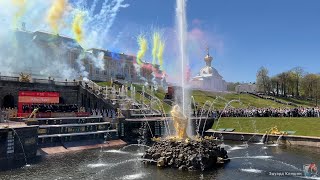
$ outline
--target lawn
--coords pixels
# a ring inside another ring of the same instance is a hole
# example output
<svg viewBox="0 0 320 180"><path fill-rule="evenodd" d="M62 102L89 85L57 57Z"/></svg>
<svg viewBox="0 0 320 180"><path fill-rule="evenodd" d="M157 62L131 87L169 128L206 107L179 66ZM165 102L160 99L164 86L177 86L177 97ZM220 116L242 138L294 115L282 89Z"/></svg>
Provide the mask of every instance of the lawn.
<svg viewBox="0 0 320 180"><path fill-rule="evenodd" d="M217 93L194 90L192 94L196 102L197 102L201 105L202 105L207 101L211 101L211 102L215 100L214 107L217 109L222 109L225 107L226 103L232 100L240 100L241 103L237 102L232 102L230 105L233 107L237 108L258 107L272 107L276 108L281 107L291 107L293 106L289 106L278 103L271 100L263 99L257 97L249 94L226 93ZM215 98L218 97L217 99Z"/></svg>
<svg viewBox="0 0 320 180"><path fill-rule="evenodd" d="M296 104L300 106L306 107L315 106L315 102L307 100L304 100L293 98L277 97L274 97L279 99L287 102L291 102Z"/></svg>
<svg viewBox="0 0 320 180"><path fill-rule="evenodd" d="M111 86L111 82L110 81L108 82L97 82L98 85L103 86L109 86L110 87Z"/></svg>
<svg viewBox="0 0 320 180"><path fill-rule="evenodd" d="M275 108L282 107L287 107L292 108L293 106L284 105L273 101L271 100L259 98L255 96L248 94L226 93L218 93L202 91L198 90L194 90L191 94L194 98L197 103L202 107L205 103L207 101L214 102L213 106L215 110L216 109L223 109L228 102L232 100L240 100L241 103L237 102L234 102L230 103L231 107L239 108L256 107L271 107ZM165 96L165 91L161 88L154 92L155 96L159 98L163 105L165 110L167 113L171 110L171 106L163 102L163 100ZM134 88L135 86L136 91L142 91L142 86L144 85L133 84ZM99 85L106 86L106 85L111 86L110 82L100 82ZM306 102L300 101L302 102L296 101L295 104L306 106ZM145 91L149 94L151 94L151 89L150 91L149 87L145 86ZM140 101L140 95L136 92L137 97L135 98ZM148 99L145 103L149 103ZM207 108L210 106L208 102L207 104L208 104ZM130 94L130 91L127 92ZM116 87L119 88L121 87Z"/></svg>
<svg viewBox="0 0 320 180"><path fill-rule="evenodd" d="M310 136L316 136L320 137L320 118L277 118L270 117L268 118L251 118L241 117L237 118L235 117L229 118L221 118L216 128L216 121L212 129L227 128L234 128L236 132L240 132L261 133L265 133L269 129L277 125L279 131L296 131L295 135Z"/></svg>

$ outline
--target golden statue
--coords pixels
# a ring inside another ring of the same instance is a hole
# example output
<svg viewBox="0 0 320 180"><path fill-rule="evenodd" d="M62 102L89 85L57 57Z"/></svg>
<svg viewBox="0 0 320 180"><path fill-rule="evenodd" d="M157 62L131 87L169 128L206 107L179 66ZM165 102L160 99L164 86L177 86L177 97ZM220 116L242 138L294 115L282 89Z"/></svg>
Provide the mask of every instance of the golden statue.
<svg viewBox="0 0 320 180"><path fill-rule="evenodd" d="M176 137L179 139L183 139L187 138L186 130L187 126L187 119L183 114L181 111L180 107L177 105L175 105L172 109L171 114L173 119L175 131L176 131Z"/></svg>
<svg viewBox="0 0 320 180"><path fill-rule="evenodd" d="M120 118L124 117L120 108L117 108L117 117Z"/></svg>
<svg viewBox="0 0 320 180"><path fill-rule="evenodd" d="M278 130L277 126L273 126L275 127L271 128L270 133L272 135L283 135L287 133L281 132Z"/></svg>
<svg viewBox="0 0 320 180"><path fill-rule="evenodd" d="M34 118L36 118L36 115L39 109L37 108L35 108L32 112L29 117L29 119Z"/></svg>
<svg viewBox="0 0 320 180"><path fill-rule="evenodd" d="M20 75L19 81L22 82L30 82L31 80L31 74L26 74L26 75L21 72Z"/></svg>

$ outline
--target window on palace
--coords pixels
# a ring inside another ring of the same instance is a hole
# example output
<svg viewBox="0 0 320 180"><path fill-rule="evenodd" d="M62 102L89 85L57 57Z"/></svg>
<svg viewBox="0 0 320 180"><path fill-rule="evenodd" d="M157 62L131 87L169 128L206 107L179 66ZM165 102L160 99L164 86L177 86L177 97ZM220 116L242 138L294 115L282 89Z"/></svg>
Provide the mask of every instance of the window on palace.
<svg viewBox="0 0 320 180"><path fill-rule="evenodd" d="M107 75L107 71L104 71L104 75Z"/></svg>
<svg viewBox="0 0 320 180"><path fill-rule="evenodd" d="M99 70L96 70L96 74L99 74Z"/></svg>

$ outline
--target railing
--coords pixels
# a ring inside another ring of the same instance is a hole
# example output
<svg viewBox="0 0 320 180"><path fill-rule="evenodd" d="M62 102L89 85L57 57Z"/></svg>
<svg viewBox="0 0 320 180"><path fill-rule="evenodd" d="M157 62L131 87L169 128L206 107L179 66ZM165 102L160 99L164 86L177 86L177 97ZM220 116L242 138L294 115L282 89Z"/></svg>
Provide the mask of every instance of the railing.
<svg viewBox="0 0 320 180"><path fill-rule="evenodd" d="M88 112L41 112L43 113L38 113L36 114L36 118L50 118L67 117L86 117L90 116L90 113ZM16 117L23 118L27 118L29 117L31 113L17 113Z"/></svg>
<svg viewBox="0 0 320 180"><path fill-rule="evenodd" d="M0 76L0 80L3 81L19 81L19 77L5 76Z"/></svg>
<svg viewBox="0 0 320 180"><path fill-rule="evenodd" d="M5 120L10 120L8 119L17 117L17 109L13 109L9 108L11 109L5 109L1 110L0 108L0 121Z"/></svg>
<svg viewBox="0 0 320 180"><path fill-rule="evenodd" d="M53 81L53 84L63 86L78 86L79 84L79 82L77 81L71 82L65 81L67 82Z"/></svg>
<svg viewBox="0 0 320 180"><path fill-rule="evenodd" d="M57 81L49 79L44 79L32 78L30 82L28 83L34 83L49 84L53 84L61 86L75 86L79 85L79 81L73 80L75 81ZM0 81L5 81L16 82L20 82L20 78L19 77L5 76L0 76Z"/></svg>

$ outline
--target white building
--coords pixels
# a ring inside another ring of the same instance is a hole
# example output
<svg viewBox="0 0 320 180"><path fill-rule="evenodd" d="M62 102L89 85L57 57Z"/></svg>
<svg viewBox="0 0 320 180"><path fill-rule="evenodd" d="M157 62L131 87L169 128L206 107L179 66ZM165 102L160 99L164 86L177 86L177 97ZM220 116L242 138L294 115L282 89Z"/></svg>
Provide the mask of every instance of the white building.
<svg viewBox="0 0 320 180"><path fill-rule="evenodd" d="M242 92L255 93L256 91L256 84L248 83L242 83L244 84L240 84L235 87L236 92L240 93Z"/></svg>
<svg viewBox="0 0 320 180"><path fill-rule="evenodd" d="M219 74L217 70L211 66L211 63L213 59L209 54L209 52L207 49L207 54L204 59L206 66L200 70L199 74L196 76L192 78L191 83L193 89L197 89L209 91L227 91L227 84L225 80L223 80L223 77Z"/></svg>

